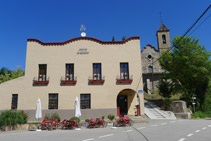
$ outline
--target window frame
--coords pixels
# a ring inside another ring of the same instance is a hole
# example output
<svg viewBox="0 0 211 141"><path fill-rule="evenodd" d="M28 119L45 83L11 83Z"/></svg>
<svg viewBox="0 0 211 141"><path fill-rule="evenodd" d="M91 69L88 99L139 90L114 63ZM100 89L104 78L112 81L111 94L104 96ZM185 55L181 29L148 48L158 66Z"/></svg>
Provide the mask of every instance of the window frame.
<svg viewBox="0 0 211 141"><path fill-rule="evenodd" d="M93 63L93 80L102 80L102 67L101 63ZM96 69L95 67L96 65ZM95 71L96 71L96 72L95 73Z"/></svg>
<svg viewBox="0 0 211 141"><path fill-rule="evenodd" d="M12 109L14 110L18 108L18 94L12 94L11 108ZM15 98L16 98L16 99L15 100Z"/></svg>
<svg viewBox="0 0 211 141"><path fill-rule="evenodd" d="M39 71L38 71L38 81L46 81L47 80L47 64L40 64L38 66L39 67ZM44 66L44 69L42 70L41 67L43 67ZM43 70L44 70L44 71ZM43 72L42 72L43 71Z"/></svg>
<svg viewBox="0 0 211 141"><path fill-rule="evenodd" d="M48 98L48 108L49 110L58 109L58 103L59 99L58 101L59 97L58 93L49 93ZM55 98L50 98L50 96L53 96L54 94ZM54 104L56 105L51 105ZM52 100L53 100L53 101L52 102Z"/></svg>
<svg viewBox="0 0 211 141"><path fill-rule="evenodd" d="M165 44L166 44L166 35L164 33L162 36L162 43Z"/></svg>
<svg viewBox="0 0 211 141"><path fill-rule="evenodd" d="M73 81L74 79L74 63L68 63L70 64L66 64L65 67L65 80L68 81ZM67 66L69 66L69 73L67 73L68 71ZM68 77L68 75L69 75L69 76Z"/></svg>
<svg viewBox="0 0 211 141"><path fill-rule="evenodd" d="M83 109L91 109L91 94L87 93L88 94L80 94L80 108ZM81 96L86 96L84 95L89 96L84 98ZM85 106L83 105L86 104Z"/></svg>
<svg viewBox="0 0 211 141"><path fill-rule="evenodd" d="M120 79L123 80L129 80L130 79L129 76L129 63L127 62L123 62L121 63L120 64ZM122 75L123 72L123 76ZM123 67L122 68L122 66L123 66ZM127 67L126 68L126 66L127 66ZM123 68L123 71L122 70Z"/></svg>

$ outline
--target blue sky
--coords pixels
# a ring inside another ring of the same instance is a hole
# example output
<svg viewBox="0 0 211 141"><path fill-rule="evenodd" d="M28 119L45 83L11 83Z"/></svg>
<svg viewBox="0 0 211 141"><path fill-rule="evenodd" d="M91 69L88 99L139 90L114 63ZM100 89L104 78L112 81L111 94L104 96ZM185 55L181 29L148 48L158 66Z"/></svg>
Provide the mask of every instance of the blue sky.
<svg viewBox="0 0 211 141"><path fill-rule="evenodd" d="M0 0L0 46L1 50L0 59L0 67L6 67L10 69L15 69L17 65L22 66L23 70L25 68L26 48L28 38L35 38L45 42L62 42L80 36L80 25L84 24L87 28L86 32L88 37L93 37L101 40L108 41L112 40L112 36L114 36L116 40L121 40L123 36L129 37L134 36L140 36L141 44L141 50L146 44L151 44L157 48L156 30L158 29L161 23L160 16L161 11L163 22L170 31L171 41L176 36L183 35L187 30L210 4L210 0L147 0L132 0L128 1L124 0L49 0ZM211 49L211 16L190 36L193 36L200 39L200 44L205 46L209 52ZM211 9L210 9L199 23L200 23L211 14Z"/></svg>

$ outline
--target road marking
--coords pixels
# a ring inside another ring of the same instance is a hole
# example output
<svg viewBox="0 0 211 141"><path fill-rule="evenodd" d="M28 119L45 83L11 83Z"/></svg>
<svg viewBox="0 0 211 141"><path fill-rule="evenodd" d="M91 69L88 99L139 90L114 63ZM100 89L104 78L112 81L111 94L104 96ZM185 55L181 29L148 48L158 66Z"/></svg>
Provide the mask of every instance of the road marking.
<svg viewBox="0 0 211 141"><path fill-rule="evenodd" d="M195 132L198 133L196 132L200 132L200 130L196 130Z"/></svg>
<svg viewBox="0 0 211 141"><path fill-rule="evenodd" d="M94 140L94 138L90 138L90 139L81 140L83 141L87 141Z"/></svg>
<svg viewBox="0 0 211 141"><path fill-rule="evenodd" d="M204 130L208 128L206 127L201 128Z"/></svg>
<svg viewBox="0 0 211 141"><path fill-rule="evenodd" d="M193 135L194 134L188 134L187 136L189 137Z"/></svg>
<svg viewBox="0 0 211 141"><path fill-rule="evenodd" d="M164 125L168 123L166 123L161 123L161 125Z"/></svg>
<svg viewBox="0 0 211 141"><path fill-rule="evenodd" d="M184 138L179 139L181 140L177 140L180 141L184 141L186 139Z"/></svg>
<svg viewBox="0 0 211 141"><path fill-rule="evenodd" d="M208 127L211 127L211 125L208 125Z"/></svg>
<svg viewBox="0 0 211 141"><path fill-rule="evenodd" d="M150 125L153 127L157 126L159 125Z"/></svg>
<svg viewBox="0 0 211 141"><path fill-rule="evenodd" d="M98 137L101 138L108 137L113 135L115 134L107 134L109 135L105 135Z"/></svg>
<svg viewBox="0 0 211 141"><path fill-rule="evenodd" d="M128 130L126 131L122 131L125 132L131 132L133 130Z"/></svg>
<svg viewBox="0 0 211 141"><path fill-rule="evenodd" d="M139 127L141 128L136 128L139 129L143 129L147 127Z"/></svg>

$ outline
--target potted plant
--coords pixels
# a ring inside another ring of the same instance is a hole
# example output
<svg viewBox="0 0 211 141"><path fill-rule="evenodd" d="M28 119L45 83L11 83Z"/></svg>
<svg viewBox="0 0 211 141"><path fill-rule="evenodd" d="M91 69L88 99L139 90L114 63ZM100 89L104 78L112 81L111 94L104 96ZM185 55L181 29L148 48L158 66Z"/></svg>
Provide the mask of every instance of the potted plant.
<svg viewBox="0 0 211 141"><path fill-rule="evenodd" d="M108 126L109 124L113 126L113 120L115 117L115 115L110 114L106 117L110 120L110 124L109 122Z"/></svg>
<svg viewBox="0 0 211 141"><path fill-rule="evenodd" d="M89 119L85 119L85 127L88 127L88 122L91 120Z"/></svg>

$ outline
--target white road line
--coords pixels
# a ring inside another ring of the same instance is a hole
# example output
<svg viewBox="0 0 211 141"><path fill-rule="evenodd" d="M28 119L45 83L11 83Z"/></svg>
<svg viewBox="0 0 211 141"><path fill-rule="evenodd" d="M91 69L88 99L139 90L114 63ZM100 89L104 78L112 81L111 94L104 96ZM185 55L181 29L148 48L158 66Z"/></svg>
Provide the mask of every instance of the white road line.
<svg viewBox="0 0 211 141"><path fill-rule="evenodd" d="M189 137L193 135L194 134L188 134L187 136Z"/></svg>
<svg viewBox="0 0 211 141"><path fill-rule="evenodd" d="M139 127L141 128L136 128L139 129L143 129L147 127Z"/></svg>
<svg viewBox="0 0 211 141"><path fill-rule="evenodd" d="M211 127L211 125L208 125L208 127Z"/></svg>
<svg viewBox="0 0 211 141"><path fill-rule="evenodd" d="M179 139L181 140L177 140L180 141L184 141L186 139L184 138Z"/></svg>
<svg viewBox="0 0 211 141"><path fill-rule="evenodd" d="M198 133L196 132L200 132L200 130L196 130L195 132Z"/></svg>
<svg viewBox="0 0 211 141"><path fill-rule="evenodd" d="M150 125L153 127L157 126L159 125Z"/></svg>
<svg viewBox="0 0 211 141"><path fill-rule="evenodd" d="M94 138L90 138L90 139L81 140L84 141L89 141L94 140Z"/></svg>
<svg viewBox="0 0 211 141"><path fill-rule="evenodd" d="M128 130L126 131L122 131L125 132L131 132L133 130Z"/></svg>
<svg viewBox="0 0 211 141"><path fill-rule="evenodd" d="M161 123L161 125L164 125L168 123L166 123Z"/></svg>
<svg viewBox="0 0 211 141"><path fill-rule="evenodd" d="M105 135L98 137L101 138L108 137L113 135L115 134L107 134L109 135Z"/></svg>
<svg viewBox="0 0 211 141"><path fill-rule="evenodd" d="M206 127L201 128L204 130L208 128Z"/></svg>

